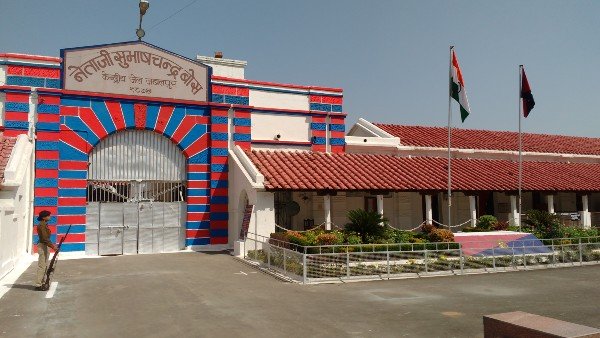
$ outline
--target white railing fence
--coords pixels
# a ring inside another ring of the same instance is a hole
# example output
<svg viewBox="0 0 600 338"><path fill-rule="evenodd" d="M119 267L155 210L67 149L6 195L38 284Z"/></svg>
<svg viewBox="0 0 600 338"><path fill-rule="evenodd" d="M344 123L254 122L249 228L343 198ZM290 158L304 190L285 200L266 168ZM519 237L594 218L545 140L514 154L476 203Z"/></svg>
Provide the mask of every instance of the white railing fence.
<svg viewBox="0 0 600 338"><path fill-rule="evenodd" d="M406 278L433 275L456 275L505 271L600 264L600 237L547 239L535 240L530 239L511 241L509 246L496 247L487 241L460 243L416 243L302 246L249 233L245 243L244 258L298 282L307 283L360 279L368 280Z"/></svg>

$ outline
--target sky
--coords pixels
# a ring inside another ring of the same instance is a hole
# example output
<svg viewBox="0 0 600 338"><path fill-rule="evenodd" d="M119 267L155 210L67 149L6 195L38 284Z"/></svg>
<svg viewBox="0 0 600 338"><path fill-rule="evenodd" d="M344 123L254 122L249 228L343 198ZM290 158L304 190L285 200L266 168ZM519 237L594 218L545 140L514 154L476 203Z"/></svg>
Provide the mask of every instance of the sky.
<svg viewBox="0 0 600 338"><path fill-rule="evenodd" d="M453 103L453 126L473 129L518 130L518 64L524 64L536 104L528 119L523 119L523 131L541 133L600 137L600 1L467 1L309 0L295 1L273 0L150 0L150 8L144 18L145 41L192 59L198 54L212 56L215 51L223 51L224 57L248 61L246 79L344 88L344 111L348 114L347 125L352 126L360 116L372 122L442 126L447 126L449 45L454 45L462 69L472 113L464 123L460 122L458 106ZM134 40L139 17L138 0L59 0L0 0L0 51L58 56L61 48L66 48Z"/></svg>

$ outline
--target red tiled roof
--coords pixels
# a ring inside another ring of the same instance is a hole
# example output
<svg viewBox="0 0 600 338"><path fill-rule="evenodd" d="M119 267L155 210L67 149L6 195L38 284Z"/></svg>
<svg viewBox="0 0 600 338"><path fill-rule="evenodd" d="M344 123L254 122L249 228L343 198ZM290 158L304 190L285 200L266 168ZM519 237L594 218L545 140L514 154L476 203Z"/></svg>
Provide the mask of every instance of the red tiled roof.
<svg viewBox="0 0 600 338"><path fill-rule="evenodd" d="M16 138L4 137L3 133L0 133L0 182L3 182L4 178L4 174L6 166L8 163L11 153L16 141Z"/></svg>
<svg viewBox="0 0 600 338"><path fill-rule="evenodd" d="M433 190L442 191L447 189L447 160L443 158L425 157L401 157L388 155L340 153L333 154L310 152L261 151L253 150L248 155L261 173L265 176L265 189L270 190L378 190L413 191ZM600 164L552 162L523 162L523 189L543 191L600 191ZM453 159L452 164L453 189L464 191L517 191L518 171L518 163L505 160L459 159Z"/></svg>
<svg viewBox="0 0 600 338"><path fill-rule="evenodd" d="M523 150L530 152L594 155L600 155L600 138L523 133ZM464 129L452 128L452 147L466 149L502 150L507 151L518 151L518 132ZM438 147L443 148L447 147L447 127L412 126L376 123L375 125L394 136L399 137L402 145L426 147Z"/></svg>

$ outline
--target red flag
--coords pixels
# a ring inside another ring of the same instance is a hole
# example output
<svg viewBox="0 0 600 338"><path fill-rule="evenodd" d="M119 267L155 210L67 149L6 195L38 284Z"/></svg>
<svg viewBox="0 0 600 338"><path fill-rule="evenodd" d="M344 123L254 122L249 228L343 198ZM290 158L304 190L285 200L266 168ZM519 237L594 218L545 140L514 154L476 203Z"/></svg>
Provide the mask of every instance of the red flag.
<svg viewBox="0 0 600 338"><path fill-rule="evenodd" d="M535 102L533 97L531 91L524 69L522 66L521 70L522 74L521 75L521 89L520 96L522 100L523 110L524 117L527 118L530 112L535 106Z"/></svg>

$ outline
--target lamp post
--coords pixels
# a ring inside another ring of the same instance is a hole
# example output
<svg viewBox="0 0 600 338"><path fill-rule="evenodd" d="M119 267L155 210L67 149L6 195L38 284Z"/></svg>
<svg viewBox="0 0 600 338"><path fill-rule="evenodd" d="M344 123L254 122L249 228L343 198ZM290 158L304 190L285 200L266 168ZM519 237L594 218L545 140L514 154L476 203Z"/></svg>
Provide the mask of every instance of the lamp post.
<svg viewBox="0 0 600 338"><path fill-rule="evenodd" d="M148 0L140 0L139 5L140 12L139 25L138 29L136 30L136 34L138 38L138 42L139 40L140 42L145 35L145 31L142 28L142 19L149 7L149 3Z"/></svg>

